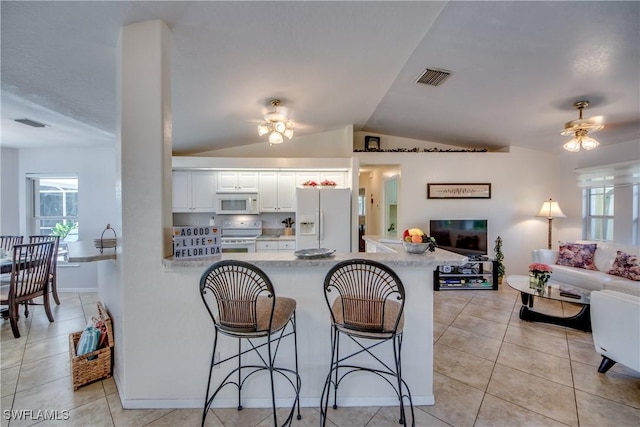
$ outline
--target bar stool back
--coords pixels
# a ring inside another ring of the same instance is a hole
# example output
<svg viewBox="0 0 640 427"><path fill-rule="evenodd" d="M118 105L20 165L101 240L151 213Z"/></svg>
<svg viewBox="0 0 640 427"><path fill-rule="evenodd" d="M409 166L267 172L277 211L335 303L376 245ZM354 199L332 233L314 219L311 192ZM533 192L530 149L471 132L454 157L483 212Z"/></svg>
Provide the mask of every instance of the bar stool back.
<svg viewBox="0 0 640 427"><path fill-rule="evenodd" d="M321 398L321 425L326 425L329 396L333 385L333 408L337 410L337 393L339 384L349 375L356 372L371 372L381 377L392 387L398 396L400 411L399 423L406 426L405 399L409 402L412 418L412 425L415 425L413 405L409 388L402 378L401 359L402 336L404 321L405 290L401 280L394 271L385 265L375 261L360 259L353 259L338 263L325 275L324 288L325 299L331 314L332 332L331 336L332 356L330 369L327 375ZM376 347L386 342L393 343L393 362L391 366L371 351ZM340 355L340 335L346 336L356 343L357 350L351 354ZM360 365L351 358L359 355L368 355L372 357L372 364Z"/></svg>
<svg viewBox="0 0 640 427"><path fill-rule="evenodd" d="M299 396L301 381L298 370L296 323L295 316L296 300L284 297L276 297L272 283L266 274L256 266L245 262L233 260L226 260L215 263L206 270L200 279L200 291L203 302L213 321L215 331L213 348L202 419L202 426L215 397L225 386L232 385L238 388L238 410L242 410L241 392L246 380L255 373L266 370L270 375L271 394L274 426L278 426L275 400L274 373L278 373L288 381L295 393L295 398L288 416L283 425L290 425L297 405L297 419L301 419L299 403ZM274 364L282 338L293 336L295 363L295 369L279 367ZM236 354L222 360L216 360L216 352L219 335L238 339L238 349ZM237 358L237 367L230 371L210 395L213 367ZM251 352L257 354L261 363L242 365L241 356ZM249 343L246 349L242 351L242 339ZM237 372L237 380L230 378Z"/></svg>

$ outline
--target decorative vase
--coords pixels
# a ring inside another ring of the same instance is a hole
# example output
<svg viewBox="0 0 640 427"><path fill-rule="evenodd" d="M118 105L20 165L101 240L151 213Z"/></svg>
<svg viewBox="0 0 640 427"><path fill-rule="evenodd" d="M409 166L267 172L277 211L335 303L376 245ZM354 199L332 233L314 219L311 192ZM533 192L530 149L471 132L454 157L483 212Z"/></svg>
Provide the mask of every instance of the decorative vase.
<svg viewBox="0 0 640 427"><path fill-rule="evenodd" d="M288 227L284 228L284 234L285 236L289 236L293 235L293 229L291 227Z"/></svg>
<svg viewBox="0 0 640 427"><path fill-rule="evenodd" d="M535 290L540 291L544 289L548 280L546 277L537 275L532 272L530 272L529 278L530 288Z"/></svg>

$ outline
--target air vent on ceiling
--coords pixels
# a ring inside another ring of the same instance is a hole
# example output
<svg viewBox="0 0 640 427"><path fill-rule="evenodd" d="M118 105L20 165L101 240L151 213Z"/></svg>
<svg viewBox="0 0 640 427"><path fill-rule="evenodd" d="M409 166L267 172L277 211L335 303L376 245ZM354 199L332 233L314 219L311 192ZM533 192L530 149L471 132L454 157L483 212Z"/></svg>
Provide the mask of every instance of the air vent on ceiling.
<svg viewBox="0 0 640 427"><path fill-rule="evenodd" d="M433 86L438 86L442 84L452 73L451 71L440 69L431 68L427 68L423 74L419 77L416 83L428 85Z"/></svg>
<svg viewBox="0 0 640 427"><path fill-rule="evenodd" d="M47 125L43 123L33 120L26 118L23 118L19 119L15 119L15 121L32 127L41 128L46 127Z"/></svg>

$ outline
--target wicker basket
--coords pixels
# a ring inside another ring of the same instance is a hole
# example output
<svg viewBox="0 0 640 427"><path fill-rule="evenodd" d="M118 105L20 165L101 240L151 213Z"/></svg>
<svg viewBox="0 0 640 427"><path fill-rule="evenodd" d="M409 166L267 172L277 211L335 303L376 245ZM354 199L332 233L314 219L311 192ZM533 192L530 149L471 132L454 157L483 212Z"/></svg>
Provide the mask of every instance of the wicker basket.
<svg viewBox="0 0 640 427"><path fill-rule="evenodd" d="M74 391L85 385L95 381L111 377L112 371L112 361L113 333L111 319L100 301L97 306L100 319L104 321L107 329L107 346L81 356L76 356L77 348L78 343L83 331L71 333L69 336L69 347L70 355L71 375Z"/></svg>

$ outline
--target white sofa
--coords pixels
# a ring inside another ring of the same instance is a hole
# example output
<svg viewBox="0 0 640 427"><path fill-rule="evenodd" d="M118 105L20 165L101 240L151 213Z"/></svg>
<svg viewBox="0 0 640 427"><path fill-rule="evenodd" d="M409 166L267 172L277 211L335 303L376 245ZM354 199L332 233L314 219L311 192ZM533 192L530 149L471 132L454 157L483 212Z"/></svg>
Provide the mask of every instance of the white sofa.
<svg viewBox="0 0 640 427"><path fill-rule="evenodd" d="M578 241L574 243L596 243L597 247L594 256L594 263L598 271L560 265L556 265L559 250L537 249L532 251L532 262L550 265L552 267L551 280L576 286L590 291L611 290L640 297L640 282L614 275L607 274L616 258L617 250L636 255L640 254L640 247L599 242L585 241Z"/></svg>
<svg viewBox="0 0 640 427"><path fill-rule="evenodd" d="M640 372L640 297L620 293L608 290L591 292L591 321L593 337L596 352L604 357L597 372L604 373L617 362L634 370Z"/></svg>

